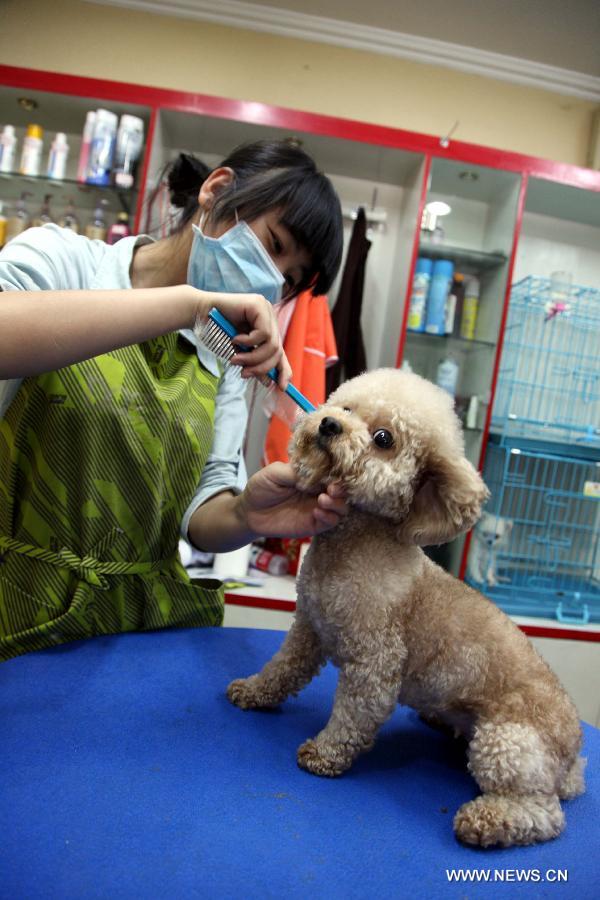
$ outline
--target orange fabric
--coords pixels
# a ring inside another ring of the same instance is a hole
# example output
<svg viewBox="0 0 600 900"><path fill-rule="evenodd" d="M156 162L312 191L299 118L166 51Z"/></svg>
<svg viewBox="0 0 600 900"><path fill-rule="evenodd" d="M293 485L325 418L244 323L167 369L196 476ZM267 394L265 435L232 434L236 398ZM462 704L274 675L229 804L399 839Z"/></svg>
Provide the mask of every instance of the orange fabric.
<svg viewBox="0 0 600 900"><path fill-rule="evenodd" d="M296 298L294 311L287 327L283 345L293 372L292 382L313 404L318 405L325 401L326 393L325 368L338 360L337 349L327 299L324 295L313 296L310 291L305 291ZM287 449L291 435L290 429L279 417L273 416L270 422L265 441L264 459L266 463L277 461L288 461Z"/></svg>

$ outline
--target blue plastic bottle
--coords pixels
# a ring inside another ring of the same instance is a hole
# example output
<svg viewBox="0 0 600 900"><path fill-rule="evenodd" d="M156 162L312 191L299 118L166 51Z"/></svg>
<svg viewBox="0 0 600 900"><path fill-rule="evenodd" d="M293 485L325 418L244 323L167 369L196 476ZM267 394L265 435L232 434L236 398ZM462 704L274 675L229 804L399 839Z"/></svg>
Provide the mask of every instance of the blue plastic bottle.
<svg viewBox="0 0 600 900"><path fill-rule="evenodd" d="M429 290L433 266L433 262L430 258L421 257L417 259L409 307L409 311L407 325L407 329L414 332L423 332L425 328L427 298Z"/></svg>
<svg viewBox="0 0 600 900"><path fill-rule="evenodd" d="M447 260L439 260L434 263L428 297L425 330L428 334L445 335L445 325L446 305L453 278L454 268L454 262Z"/></svg>
<svg viewBox="0 0 600 900"><path fill-rule="evenodd" d="M109 185L114 153L118 119L116 115L109 110L97 109L92 140L89 153L88 168L86 180L87 184L104 185Z"/></svg>

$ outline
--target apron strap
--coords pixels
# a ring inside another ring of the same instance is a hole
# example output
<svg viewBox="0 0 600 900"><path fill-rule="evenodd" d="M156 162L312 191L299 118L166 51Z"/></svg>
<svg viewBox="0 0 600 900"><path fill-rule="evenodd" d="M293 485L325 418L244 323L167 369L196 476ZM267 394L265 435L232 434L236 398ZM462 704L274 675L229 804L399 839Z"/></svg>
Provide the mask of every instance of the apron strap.
<svg viewBox="0 0 600 900"><path fill-rule="evenodd" d="M152 562L103 562L90 555L79 557L67 547L56 552L33 545L27 544L10 537L0 535L0 551L4 550L17 553L63 569L69 569L76 573L80 578L92 586L106 591L111 587L104 575L148 575L155 573L168 564L171 560L160 560ZM118 529L113 529L111 544L119 532Z"/></svg>

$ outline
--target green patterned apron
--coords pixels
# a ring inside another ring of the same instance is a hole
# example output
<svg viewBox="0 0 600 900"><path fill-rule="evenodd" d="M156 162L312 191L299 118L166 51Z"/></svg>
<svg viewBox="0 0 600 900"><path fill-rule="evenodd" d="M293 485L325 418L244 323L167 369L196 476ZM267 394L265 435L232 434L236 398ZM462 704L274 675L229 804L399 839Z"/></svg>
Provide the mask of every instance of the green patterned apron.
<svg viewBox="0 0 600 900"><path fill-rule="evenodd" d="M179 530L183 515L197 486L212 443L217 378L201 367L195 347L175 333L24 381L0 424L0 659L89 636L126 631L222 624L224 594L218 581L201 586L192 586L178 556Z"/></svg>

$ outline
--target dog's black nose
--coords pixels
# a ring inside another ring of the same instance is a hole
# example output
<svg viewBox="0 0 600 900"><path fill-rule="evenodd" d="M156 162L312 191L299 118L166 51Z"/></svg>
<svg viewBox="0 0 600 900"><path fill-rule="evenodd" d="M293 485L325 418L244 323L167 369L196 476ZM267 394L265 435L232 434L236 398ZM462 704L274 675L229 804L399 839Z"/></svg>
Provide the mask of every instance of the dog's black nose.
<svg viewBox="0 0 600 900"><path fill-rule="evenodd" d="M319 426L319 434L325 437L331 437L340 434L342 431L342 426L335 418L327 416L322 419Z"/></svg>

